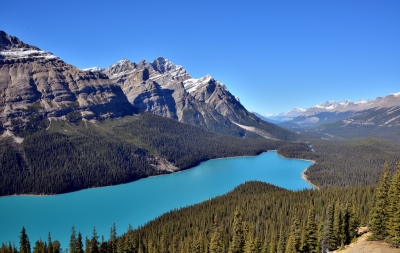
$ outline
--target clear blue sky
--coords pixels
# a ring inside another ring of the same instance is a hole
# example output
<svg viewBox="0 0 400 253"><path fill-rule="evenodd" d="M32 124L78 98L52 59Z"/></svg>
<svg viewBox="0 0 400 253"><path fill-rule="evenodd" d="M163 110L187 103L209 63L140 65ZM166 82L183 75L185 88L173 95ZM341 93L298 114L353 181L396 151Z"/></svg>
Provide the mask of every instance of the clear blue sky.
<svg viewBox="0 0 400 253"><path fill-rule="evenodd" d="M367 1L332 1L218 1L214 0L194 1L74 1L31 1L22 0L18 1L2 1L0 15L0 29L44 50L51 52L67 62L80 68L97 66L106 67L125 57L136 63L142 59L150 61L159 56L164 56L176 64L181 65L196 79L208 74L224 83L233 94L239 96L244 106L249 110L265 114L287 111L295 107L310 107L327 100L369 99L400 91L400 1Z"/></svg>

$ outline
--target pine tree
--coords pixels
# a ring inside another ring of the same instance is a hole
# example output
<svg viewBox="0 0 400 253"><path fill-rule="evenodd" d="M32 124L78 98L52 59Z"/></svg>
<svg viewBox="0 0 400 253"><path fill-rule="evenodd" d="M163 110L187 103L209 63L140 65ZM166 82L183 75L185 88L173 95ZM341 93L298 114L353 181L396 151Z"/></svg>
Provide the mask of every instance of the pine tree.
<svg viewBox="0 0 400 253"><path fill-rule="evenodd" d="M70 239L69 246L69 253L77 253L76 248L76 235L75 228L76 227L72 226Z"/></svg>
<svg viewBox="0 0 400 253"><path fill-rule="evenodd" d="M350 240L354 240L357 237L358 233L358 229L360 224L358 216L357 207L356 201L354 199L352 204L350 212L349 227L349 232Z"/></svg>
<svg viewBox="0 0 400 253"><path fill-rule="evenodd" d="M246 238L245 242L244 251L246 253L254 253L255 249L254 241L253 236L254 235L250 232L248 232Z"/></svg>
<svg viewBox="0 0 400 253"><path fill-rule="evenodd" d="M285 252L286 240L284 230L283 231L283 227L281 224L279 234L279 238L277 248L277 253L283 253Z"/></svg>
<svg viewBox="0 0 400 253"><path fill-rule="evenodd" d="M29 239L26 233L26 231L24 227L22 227L20 238L20 248L19 253L30 253L31 251Z"/></svg>
<svg viewBox="0 0 400 253"><path fill-rule="evenodd" d="M374 234L375 238L380 239L384 239L387 234L387 226L388 216L387 214L388 200L387 196L389 188L389 176L388 165L389 164L385 163L383 173L378 186L375 192L374 204L371 210L370 217L370 231Z"/></svg>
<svg viewBox="0 0 400 253"><path fill-rule="evenodd" d="M50 231L48 234L48 240L47 253L53 253L53 244L51 238Z"/></svg>
<svg viewBox="0 0 400 253"><path fill-rule="evenodd" d="M389 217L388 226L388 232L390 240L391 245L396 246L400 246L400 165L397 170L392 179L389 191L389 204L388 213Z"/></svg>
<svg viewBox="0 0 400 253"><path fill-rule="evenodd" d="M318 244L317 240L317 236L318 230L317 225L315 221L315 210L313 204L311 204L307 221L306 227L305 242L305 246L303 250L307 252L316 252L317 244Z"/></svg>
<svg viewBox="0 0 400 253"><path fill-rule="evenodd" d="M92 237L90 241L90 247L91 253L99 253L99 243L96 228L95 230L95 226L92 233Z"/></svg>
<svg viewBox="0 0 400 253"><path fill-rule="evenodd" d="M110 234L109 243L111 247L111 251L112 253L116 253L117 251L117 244L116 240L117 238L116 225L114 222L113 225L110 230Z"/></svg>
<svg viewBox="0 0 400 253"><path fill-rule="evenodd" d="M346 245L350 243L352 238L351 239L350 230L350 205L348 204L347 203L344 209L343 208L342 221L342 228L343 234L341 240L341 245Z"/></svg>
<svg viewBox="0 0 400 253"><path fill-rule="evenodd" d="M86 235L85 242L85 251L83 252L87 253L91 253L91 246L90 241Z"/></svg>
<svg viewBox="0 0 400 253"><path fill-rule="evenodd" d="M61 246L58 240L55 240L55 242L54 240L52 244L53 248L53 253L60 253L61 251Z"/></svg>
<svg viewBox="0 0 400 253"><path fill-rule="evenodd" d="M286 247L285 253L295 253L300 252L300 234L299 223L296 217L293 217L288 240Z"/></svg>
<svg viewBox="0 0 400 253"><path fill-rule="evenodd" d="M219 219L217 215L215 215L214 220L213 227L213 231L209 245L209 252L212 253L222 253L223 247L223 241L221 229L219 223Z"/></svg>
<svg viewBox="0 0 400 253"><path fill-rule="evenodd" d="M333 204L329 204L327 210L327 215L324 228L324 239L326 243L326 248L330 250L334 250L336 247L336 241L334 227L334 209Z"/></svg>
<svg viewBox="0 0 400 253"><path fill-rule="evenodd" d="M78 234L78 238L77 236L75 247L76 245L76 249L75 249L77 253L84 253L83 247L82 236L82 235L79 231Z"/></svg>
<svg viewBox="0 0 400 253"><path fill-rule="evenodd" d="M241 213L238 208L237 206L234 214L234 218L232 228L233 236L232 234L232 239L229 250L229 253L243 253L244 249L244 232L243 230Z"/></svg>
<svg viewBox="0 0 400 253"><path fill-rule="evenodd" d="M333 226L335 241L335 246L337 247L342 245L344 235L342 224L343 223L342 216L342 212L341 207L339 199L338 201L336 201L334 208L334 221Z"/></svg>

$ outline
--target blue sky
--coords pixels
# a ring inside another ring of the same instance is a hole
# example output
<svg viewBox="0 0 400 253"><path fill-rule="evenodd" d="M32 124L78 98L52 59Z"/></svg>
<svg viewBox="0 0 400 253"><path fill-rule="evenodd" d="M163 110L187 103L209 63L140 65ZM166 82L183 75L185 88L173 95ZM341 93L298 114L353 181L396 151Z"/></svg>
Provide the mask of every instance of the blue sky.
<svg viewBox="0 0 400 253"><path fill-rule="evenodd" d="M243 105L249 110L263 114L287 111L295 107L306 108L327 100L345 100L370 99L400 91L400 1L306 1L207 1L74 1L5 1L1 2L0 29L44 50L51 52L70 64L83 68L96 66L107 67L119 60L127 58L135 62L145 59L151 61L159 56L164 56L176 64L181 65L196 79L208 74L224 83L233 94L239 96Z"/></svg>

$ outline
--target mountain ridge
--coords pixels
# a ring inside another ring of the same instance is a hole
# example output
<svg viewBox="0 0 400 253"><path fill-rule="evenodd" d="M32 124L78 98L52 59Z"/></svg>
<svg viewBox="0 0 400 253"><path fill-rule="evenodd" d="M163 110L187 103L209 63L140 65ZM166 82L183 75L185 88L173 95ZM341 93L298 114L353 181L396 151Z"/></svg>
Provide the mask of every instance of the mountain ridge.
<svg viewBox="0 0 400 253"><path fill-rule="evenodd" d="M17 131L25 128L38 118L54 117L58 119L89 120L100 120L111 117L120 117L136 114L141 110L150 112L200 127L209 131L241 137L262 138L269 136L278 139L295 139L296 135L282 128L264 123L254 115L247 111L237 98L230 93L226 86L210 76L197 79L192 78L182 66L176 65L167 59L159 57L151 62L143 60L138 63L134 63L125 58L107 68L90 68L81 70L67 63L50 53L20 41L17 37L9 35L1 30L0 37L0 98L0 129L6 129L10 131ZM262 136L239 126L233 122L249 127L259 128L269 134Z"/></svg>

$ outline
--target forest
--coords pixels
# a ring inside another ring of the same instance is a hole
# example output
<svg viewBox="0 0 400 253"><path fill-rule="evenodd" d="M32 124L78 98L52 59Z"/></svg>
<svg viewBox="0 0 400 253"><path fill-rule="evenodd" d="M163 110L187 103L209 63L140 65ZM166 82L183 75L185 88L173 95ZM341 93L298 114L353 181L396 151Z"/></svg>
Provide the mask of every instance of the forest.
<svg viewBox="0 0 400 253"><path fill-rule="evenodd" d="M25 129L24 140L21 145L17 145L10 139L0 142L0 161L2 165L0 172L0 195L23 194L53 194L69 192L87 188L119 184L133 181L148 176L170 172L156 168L157 158L164 158L180 170L187 169L197 165L203 161L215 158L248 155L256 155L269 150L275 150L287 145L300 152L304 152L310 148L305 144L271 140L240 138L208 132L197 127L182 123L149 113L142 113L141 115L116 119L110 119L95 123L88 123L81 120L74 123L66 121L52 121L48 131L43 127Z"/></svg>
<svg viewBox="0 0 400 253"><path fill-rule="evenodd" d="M318 190L289 191L269 184L254 181L243 184L224 195L199 204L171 211L135 230L130 225L126 232L118 236L115 224L111 227L108 241L104 239L104 235L100 237L94 227L92 235L83 235L72 226L69 245L60 245L57 240L52 241L49 233L47 242L40 240L31 245L26 229L22 228L18 247L14 244L3 243L0 249L0 253L28 253L32 245L33 253L58 253L63 251L71 253L140 252L194 252L198 253L209 252L244 252L265 253L324 252L342 248L356 238L359 226L369 226L373 234L371 240L384 239L394 246L400 246L400 167L392 177L389 172L389 165L386 164L378 186L331 187Z"/></svg>

